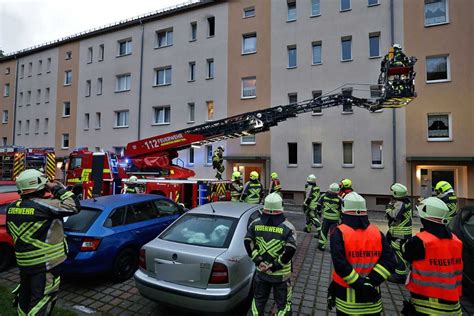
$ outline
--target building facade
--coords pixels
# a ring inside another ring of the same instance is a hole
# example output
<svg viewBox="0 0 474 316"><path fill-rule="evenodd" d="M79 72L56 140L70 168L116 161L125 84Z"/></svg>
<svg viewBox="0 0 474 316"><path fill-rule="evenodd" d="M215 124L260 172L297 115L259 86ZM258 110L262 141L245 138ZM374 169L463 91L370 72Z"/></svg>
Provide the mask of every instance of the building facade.
<svg viewBox="0 0 474 316"><path fill-rule="evenodd" d="M13 61L8 61L0 63L0 86L2 90L2 94L0 100L0 113L1 117L0 132L0 146L5 146L12 143L14 135L13 131L14 119L14 112L16 80L16 63Z"/></svg>

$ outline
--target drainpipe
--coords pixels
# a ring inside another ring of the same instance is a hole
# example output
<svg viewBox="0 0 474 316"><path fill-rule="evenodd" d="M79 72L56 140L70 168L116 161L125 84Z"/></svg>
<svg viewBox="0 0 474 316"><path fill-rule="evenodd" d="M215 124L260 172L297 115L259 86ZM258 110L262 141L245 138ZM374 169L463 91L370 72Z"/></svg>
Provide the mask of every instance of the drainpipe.
<svg viewBox="0 0 474 316"><path fill-rule="evenodd" d="M139 90L138 95L139 93L138 100L138 135L137 140L141 140L141 117L142 97L142 91L143 71L143 66L144 36L144 25L142 20L140 18L140 24L142 29L141 32L141 41L140 62L139 83Z"/></svg>
<svg viewBox="0 0 474 316"><path fill-rule="evenodd" d="M17 104L17 95L18 79L19 65L19 61L15 55L16 65L16 74L14 90L15 90L14 100L13 117L12 145L15 145L16 129L16 124Z"/></svg>
<svg viewBox="0 0 474 316"><path fill-rule="evenodd" d="M392 110L392 127L393 155L393 182L394 184L397 180L397 144L396 123L397 125L396 118L396 110L394 107ZM390 29L391 45L393 46L395 38L394 21L394 0L390 0Z"/></svg>

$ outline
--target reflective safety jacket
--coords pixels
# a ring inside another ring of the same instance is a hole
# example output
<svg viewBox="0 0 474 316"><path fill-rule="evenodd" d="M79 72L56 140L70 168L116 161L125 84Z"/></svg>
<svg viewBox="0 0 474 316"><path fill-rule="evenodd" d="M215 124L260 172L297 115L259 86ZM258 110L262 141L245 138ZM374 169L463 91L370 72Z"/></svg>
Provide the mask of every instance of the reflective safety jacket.
<svg viewBox="0 0 474 316"><path fill-rule="evenodd" d="M321 212L323 219L333 222L339 222L341 217L342 203L343 205L342 199L335 193L329 192L325 192L327 193L322 194L318 202L317 208L318 212Z"/></svg>
<svg viewBox="0 0 474 316"><path fill-rule="evenodd" d="M222 162L223 160L223 156L221 151L217 149L216 149L213 154L212 161L215 162Z"/></svg>
<svg viewBox="0 0 474 316"><path fill-rule="evenodd" d="M455 302L459 301L462 291L462 274L463 270L462 251L462 243L453 233L451 239L439 238L426 231L424 231L416 235L423 243L425 250L425 256L423 260L416 260L412 262L412 269L409 282L407 288L410 292L432 298L436 298Z"/></svg>
<svg viewBox="0 0 474 316"><path fill-rule="evenodd" d="M137 187L127 187L125 190L124 194L130 193L135 194L135 193L139 193L137 189Z"/></svg>
<svg viewBox="0 0 474 316"><path fill-rule="evenodd" d="M63 217L70 216L76 214L80 211L80 206L79 201L72 192L66 190L60 186L58 186L52 190L55 198L51 199L40 198L36 197L32 198L24 197L8 206L6 222L8 231L13 238L16 258L19 269L27 273L35 273L47 271L53 268L66 260L67 254L67 244L64 237L63 222Z"/></svg>
<svg viewBox="0 0 474 316"><path fill-rule="evenodd" d="M240 200L246 203L253 204L259 204L261 201L263 193L263 188L261 183L257 180L251 180L247 182L246 182L244 186L242 194L240 198Z"/></svg>
<svg viewBox="0 0 474 316"><path fill-rule="evenodd" d="M306 183L305 186L305 199L304 204L308 209L312 211L316 210L317 204L320 197L320 188L315 184Z"/></svg>
<svg viewBox="0 0 474 316"><path fill-rule="evenodd" d="M270 185L269 193L277 193L281 195L281 183L279 179L273 179L275 180L271 180Z"/></svg>
<svg viewBox="0 0 474 316"><path fill-rule="evenodd" d="M242 194L243 186L242 186L240 181L233 181L231 184L231 201L238 202L239 202L241 194Z"/></svg>
<svg viewBox="0 0 474 316"><path fill-rule="evenodd" d="M449 221L451 221L457 213L457 208L458 210L457 203L457 198L454 192L449 192L438 197L448 206L449 210Z"/></svg>
<svg viewBox="0 0 474 316"><path fill-rule="evenodd" d="M407 198L403 198L401 199L396 199L390 204L386 210L386 214L389 221L389 231L392 237L404 239L412 236L412 208L410 200Z"/></svg>
<svg viewBox="0 0 474 316"><path fill-rule="evenodd" d="M381 234L377 227L371 224L365 229L354 229L344 223L336 227L341 231L343 238L345 252L347 261L351 264L353 271L348 276L342 277L338 275L334 270L333 275L333 281L342 286L348 288L350 284L354 283L360 276L366 277L376 266L382 254L382 247Z"/></svg>

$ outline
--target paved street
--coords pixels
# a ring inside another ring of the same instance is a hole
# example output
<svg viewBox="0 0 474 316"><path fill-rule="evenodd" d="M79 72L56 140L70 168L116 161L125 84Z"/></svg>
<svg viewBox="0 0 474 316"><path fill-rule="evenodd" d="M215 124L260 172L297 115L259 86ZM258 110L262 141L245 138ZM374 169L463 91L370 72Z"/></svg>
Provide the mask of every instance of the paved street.
<svg viewBox="0 0 474 316"><path fill-rule="evenodd" d="M158 304L140 296L134 285L133 279L127 281L120 284L115 284L105 279L95 278L82 278L78 279L65 279L62 284L59 304L63 307L74 310L79 314L106 315L151 315L155 316L168 315L190 315L192 314ZM304 215L296 208L287 211L287 217L292 221L298 231L298 250L294 263L294 285L293 310L295 315L335 315L335 313L326 311L326 304L327 288L330 280L331 266L330 253L317 250L317 240L310 234L301 233L304 225ZM382 286L382 293L385 315L399 315L402 307L402 301L408 297L406 290L401 286L385 282ZM0 274L0 285L13 287L19 280L17 267ZM371 214L372 221L385 230L383 214ZM474 315L474 305L464 301L465 315ZM271 310L270 302L267 309ZM418 226L414 231L418 230Z"/></svg>

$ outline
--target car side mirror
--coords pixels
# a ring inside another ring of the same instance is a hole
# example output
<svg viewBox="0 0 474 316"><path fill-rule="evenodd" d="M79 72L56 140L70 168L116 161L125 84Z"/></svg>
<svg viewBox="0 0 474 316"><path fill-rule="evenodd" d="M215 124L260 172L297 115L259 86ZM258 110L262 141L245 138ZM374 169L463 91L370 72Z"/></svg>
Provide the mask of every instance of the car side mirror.
<svg viewBox="0 0 474 316"><path fill-rule="evenodd" d="M181 203L179 203L178 206L178 211L180 215L186 212L188 210L185 207L185 205Z"/></svg>

